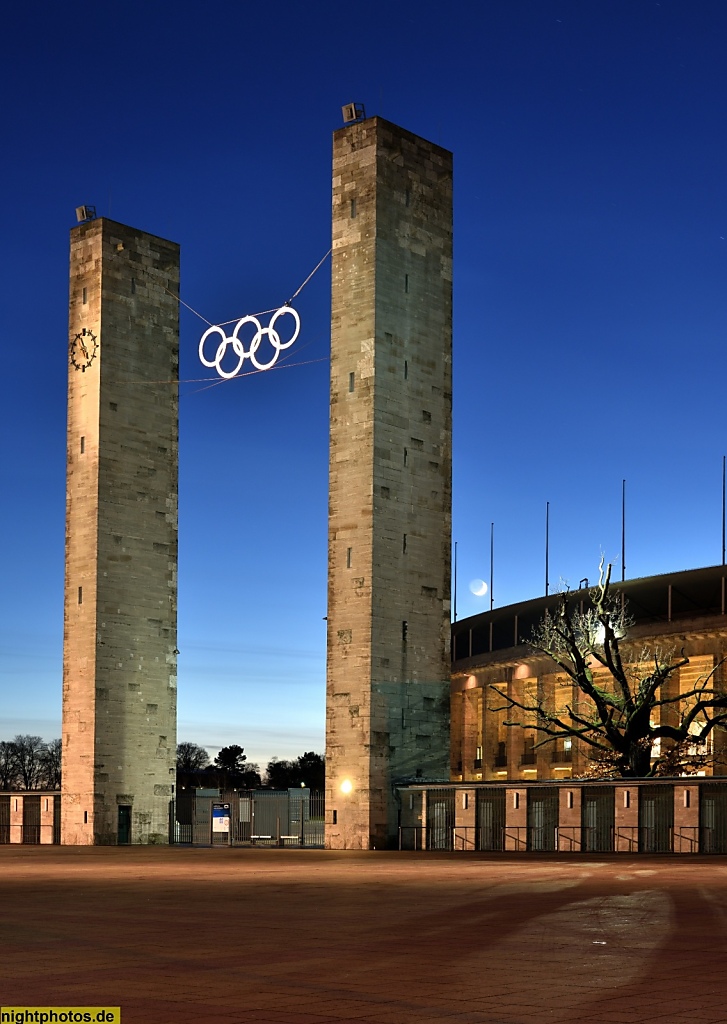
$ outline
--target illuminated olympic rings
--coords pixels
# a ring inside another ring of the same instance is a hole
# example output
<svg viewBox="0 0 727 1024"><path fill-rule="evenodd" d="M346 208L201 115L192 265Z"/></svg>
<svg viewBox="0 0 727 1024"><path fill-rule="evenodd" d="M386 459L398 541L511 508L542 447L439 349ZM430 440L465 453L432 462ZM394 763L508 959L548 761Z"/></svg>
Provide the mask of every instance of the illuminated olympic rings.
<svg viewBox="0 0 727 1024"><path fill-rule="evenodd" d="M274 366L281 351L288 348L295 342L300 330L300 318L296 310L290 306L286 305L277 310L271 318L267 327L263 327L255 315L245 316L236 323L232 336L227 336L221 326L211 326L203 335L199 344L199 358L204 365L210 368L214 367L222 378L232 378L240 372L246 359L250 359L253 366L258 370L265 370ZM282 342L275 326L278 318L289 313L295 321L294 332L288 341ZM205 357L204 350L206 339L216 332L221 338L213 360ZM250 349L246 351L243 342L238 335L242 328L250 322L257 329L250 342ZM256 356L265 334L273 349L272 357L266 362L260 361ZM227 371L222 368L222 361L230 344L239 361L233 370Z"/></svg>

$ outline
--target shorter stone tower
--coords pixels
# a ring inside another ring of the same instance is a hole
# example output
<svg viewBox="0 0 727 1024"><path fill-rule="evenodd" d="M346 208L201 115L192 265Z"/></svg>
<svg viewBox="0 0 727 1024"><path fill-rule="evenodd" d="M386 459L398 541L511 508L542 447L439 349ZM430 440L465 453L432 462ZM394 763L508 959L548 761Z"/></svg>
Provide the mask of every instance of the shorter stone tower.
<svg viewBox="0 0 727 1024"><path fill-rule="evenodd" d="M452 154L378 117L347 126L334 134L331 385L326 779L326 841L328 848L379 848L395 842L398 812L394 783L409 778L448 778L448 715L450 656L452 214Z"/></svg>
<svg viewBox="0 0 727 1024"><path fill-rule="evenodd" d="M170 800L174 792L176 753L176 652L178 443L178 334L179 246L104 218L77 225L71 232L68 382L67 487L63 692L62 839L63 844L167 843Z"/></svg>

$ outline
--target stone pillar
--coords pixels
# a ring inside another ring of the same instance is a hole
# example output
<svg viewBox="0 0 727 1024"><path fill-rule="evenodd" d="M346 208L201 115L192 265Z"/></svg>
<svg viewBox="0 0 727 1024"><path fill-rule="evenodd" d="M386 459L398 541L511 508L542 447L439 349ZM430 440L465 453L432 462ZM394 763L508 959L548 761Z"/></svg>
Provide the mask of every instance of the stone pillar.
<svg viewBox="0 0 727 1024"><path fill-rule="evenodd" d="M178 324L179 250L178 245L103 218L76 226L71 233L63 698L62 843L73 845L117 843L121 805L130 809L131 843L167 843L168 813L175 779L178 437Z"/></svg>
<svg viewBox="0 0 727 1024"><path fill-rule="evenodd" d="M505 849L520 852L526 850L527 837L526 833L527 821L527 788L507 788L506 793L505 824L506 826Z"/></svg>
<svg viewBox="0 0 727 1024"><path fill-rule="evenodd" d="M397 839L395 784L404 778L448 778L448 699L450 664L452 175L452 154L380 118L371 118L334 133L327 707L327 847L340 849L390 845Z"/></svg>
<svg viewBox="0 0 727 1024"><path fill-rule="evenodd" d="M476 810L477 790L461 788L456 791L455 802L455 850L474 850L476 846L475 828L476 824Z"/></svg>
<svg viewBox="0 0 727 1024"><path fill-rule="evenodd" d="M615 814L614 828L615 826L614 847L615 852L637 853L639 848L638 821L639 790L637 786L625 784L616 785L614 802Z"/></svg>
<svg viewBox="0 0 727 1024"><path fill-rule="evenodd" d="M40 840L41 844L53 844L54 804L54 794L50 795L42 795L40 801L41 808L40 821Z"/></svg>
<svg viewBox="0 0 727 1024"><path fill-rule="evenodd" d="M10 801L10 843L19 844L23 843L23 796L12 794Z"/></svg>

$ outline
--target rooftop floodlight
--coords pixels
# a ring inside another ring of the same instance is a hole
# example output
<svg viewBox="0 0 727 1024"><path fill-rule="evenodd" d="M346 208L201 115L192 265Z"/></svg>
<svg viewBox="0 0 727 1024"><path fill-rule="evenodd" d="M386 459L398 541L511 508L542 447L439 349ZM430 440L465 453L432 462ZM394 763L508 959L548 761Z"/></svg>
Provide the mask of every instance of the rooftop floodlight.
<svg viewBox="0 0 727 1024"><path fill-rule="evenodd" d="M75 208L76 217L78 223L83 223L92 220L96 218L96 210L95 206L89 205L83 205Z"/></svg>
<svg viewBox="0 0 727 1024"><path fill-rule="evenodd" d="M363 103L350 103L342 106L342 115L344 124L354 123L365 119L365 108Z"/></svg>

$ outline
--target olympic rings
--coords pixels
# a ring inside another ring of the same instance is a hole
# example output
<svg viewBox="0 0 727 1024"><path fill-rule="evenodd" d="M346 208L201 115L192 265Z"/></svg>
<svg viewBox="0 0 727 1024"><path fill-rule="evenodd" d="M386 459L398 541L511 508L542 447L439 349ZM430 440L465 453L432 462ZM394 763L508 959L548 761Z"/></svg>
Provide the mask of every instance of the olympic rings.
<svg viewBox="0 0 727 1024"><path fill-rule="evenodd" d="M287 305L278 309L272 316L267 327L263 327L255 315L245 316L236 323L232 336L228 337L221 326L211 326L203 335L199 344L199 358L204 365L210 368L214 367L222 378L230 379L239 373L248 357L256 370L266 370L275 365L281 351L290 347L297 339L300 329L300 317L296 310ZM295 324L294 332L288 341L282 342L275 326L278 318L288 313L294 318ZM214 359L210 360L205 357L204 348L206 339L214 333L219 334L221 339L218 345ZM259 361L256 354L266 334L273 349L272 357L266 362ZM251 340L249 351L245 351L244 342L238 335L244 325L250 323L255 324L256 331ZM237 366L231 371L224 370L221 364L230 344L238 360Z"/></svg>

